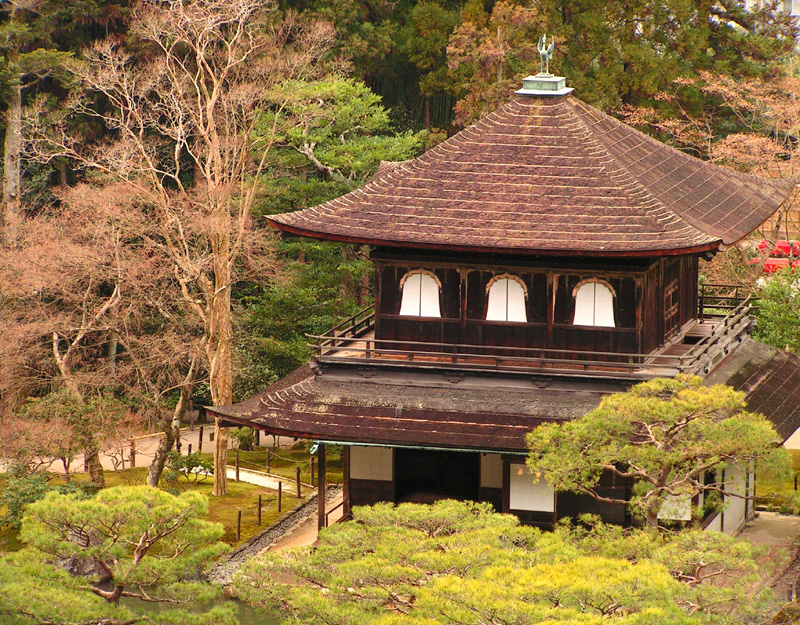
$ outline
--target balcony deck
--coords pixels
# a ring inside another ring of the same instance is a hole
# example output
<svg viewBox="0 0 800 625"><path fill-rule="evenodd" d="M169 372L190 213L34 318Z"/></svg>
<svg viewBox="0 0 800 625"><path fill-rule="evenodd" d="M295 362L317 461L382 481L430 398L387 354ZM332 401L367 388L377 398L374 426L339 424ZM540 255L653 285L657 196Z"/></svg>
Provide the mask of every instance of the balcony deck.
<svg viewBox="0 0 800 625"><path fill-rule="evenodd" d="M348 364L366 369L380 367L449 371L456 375L469 373L498 373L540 377L563 376L600 379L624 379L641 380L659 377L671 377L681 373L704 375L737 346L750 331L753 323L751 300L731 297L703 299L701 291L700 317L687 323L661 347L647 354L564 350L388 340L375 340L373 307L367 308L321 336L311 336L315 362L321 365Z"/></svg>

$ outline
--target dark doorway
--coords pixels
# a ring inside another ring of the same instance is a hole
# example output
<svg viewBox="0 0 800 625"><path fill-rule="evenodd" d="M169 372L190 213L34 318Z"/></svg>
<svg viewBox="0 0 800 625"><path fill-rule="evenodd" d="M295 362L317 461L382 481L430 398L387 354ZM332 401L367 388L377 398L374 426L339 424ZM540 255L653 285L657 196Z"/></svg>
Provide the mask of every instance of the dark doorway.
<svg viewBox="0 0 800 625"><path fill-rule="evenodd" d="M479 500L480 463L479 454L468 452L435 451L397 448L395 452L395 466L396 496L398 502L409 502L428 503L441 499L449 498L463 500Z"/></svg>

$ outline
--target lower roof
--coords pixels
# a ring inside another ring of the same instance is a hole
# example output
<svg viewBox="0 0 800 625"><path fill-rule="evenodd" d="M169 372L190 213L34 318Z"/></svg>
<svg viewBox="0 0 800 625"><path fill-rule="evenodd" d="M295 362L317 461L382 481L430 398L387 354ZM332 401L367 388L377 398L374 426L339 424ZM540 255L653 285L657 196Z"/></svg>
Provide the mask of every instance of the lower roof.
<svg viewBox="0 0 800 625"><path fill-rule="evenodd" d="M784 442L800 427L800 358L796 355L764 344L756 341L748 339L706 377L705 384L726 384L746 393L747 410L763 414L772 422Z"/></svg>
<svg viewBox="0 0 800 625"><path fill-rule="evenodd" d="M501 378L469 378L450 383L442 374L415 374L378 373L369 378L361 377L355 368L343 368L317 376L305 365L259 394L239 404L207 409L225 420L256 427L271 433L334 442L514 452L525 452L525 435L540 424L574 419L595 408L606 391L598 385L586 386L580 392L549 387L539 389L532 380L505 380Z"/></svg>
<svg viewBox="0 0 800 625"><path fill-rule="evenodd" d="M365 444L522 453L526 451L525 434L541 424L575 419L597 407L605 394L625 390L619 383L584 380L567 382L534 380L525 378L478 377L450 378L444 373L379 372L344 366L315 374L309 365L305 365L246 401L231 406L209 407L208 411L231 423L252 426L270 433L347 444ZM800 426L800 357L746 338L741 345L706 377L705 384L727 384L745 392L748 410L761 413L771 420L785 442Z"/></svg>

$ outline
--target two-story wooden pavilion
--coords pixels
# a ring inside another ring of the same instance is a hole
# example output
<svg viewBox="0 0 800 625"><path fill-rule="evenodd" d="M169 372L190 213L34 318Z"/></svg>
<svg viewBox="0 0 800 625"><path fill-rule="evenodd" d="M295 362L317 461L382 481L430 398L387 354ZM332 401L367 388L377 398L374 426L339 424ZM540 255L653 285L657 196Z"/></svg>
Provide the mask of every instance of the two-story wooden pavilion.
<svg viewBox="0 0 800 625"><path fill-rule="evenodd" d="M382 501L429 501L443 496L486 501L528 523L552 525L558 518L592 510L610 521L627 522L625 509L568 493L554 493L543 480L535 485L525 469L525 433L541 423L575 418L594 408L604 394L623 390L638 380L686 372L716 375L715 381L731 380L749 366L762 374L734 379L754 397L778 369L766 365L776 355L759 346L758 368L749 356L751 318L747 299L716 300L728 313L708 315L706 298L698 294L698 262L749 234L776 211L795 185L786 181L755 178L709 164L658 142L573 97L561 78L542 74L529 78L508 104L414 160L382 164L376 175L359 190L315 207L270 218L273 227L295 235L370 245L375 266L375 305L317 340L312 362L242 404L208 409L228 423L249 425L274 434L312 439L321 443L320 476L324 476L324 444L344 445L345 507ZM788 435L800 417L795 403L772 411ZM786 371L771 382L779 387L800 370L800 360L781 360ZM743 508L717 521L721 529L732 529L748 512ZM631 486L611 480L604 486L616 496ZM725 368L737 351L736 371Z"/></svg>

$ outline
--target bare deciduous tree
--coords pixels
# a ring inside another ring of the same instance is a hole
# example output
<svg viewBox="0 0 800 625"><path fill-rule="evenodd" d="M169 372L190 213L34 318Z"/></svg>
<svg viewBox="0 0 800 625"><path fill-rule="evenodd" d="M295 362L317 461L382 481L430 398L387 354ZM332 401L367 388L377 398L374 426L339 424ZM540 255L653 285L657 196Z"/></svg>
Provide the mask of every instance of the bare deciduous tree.
<svg viewBox="0 0 800 625"><path fill-rule="evenodd" d="M333 29L322 23L303 24L293 15L281 17L267 0L198 0L141 5L132 23L130 33L147 44L150 61L133 63L132 57L112 41L99 44L86 53L85 62L73 66L86 91L66 105L61 123L40 126L36 109L28 116L30 151L42 159L65 157L127 185L149 220L157 226L158 239L153 241L169 262L182 298L203 327L203 351L214 405L232 403L231 343L232 339L231 289L245 253L254 241L250 234L250 211L257 194L259 176L276 129L256 129L263 107L279 108L281 84L288 79L306 79L316 72L319 59L332 43ZM70 114L87 115L101 124L113 138L100 145L84 146L71 136L68 123ZM215 434L215 495L226 493L227 431L217 423Z"/></svg>

